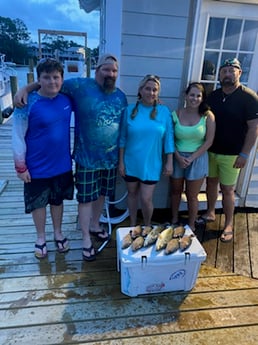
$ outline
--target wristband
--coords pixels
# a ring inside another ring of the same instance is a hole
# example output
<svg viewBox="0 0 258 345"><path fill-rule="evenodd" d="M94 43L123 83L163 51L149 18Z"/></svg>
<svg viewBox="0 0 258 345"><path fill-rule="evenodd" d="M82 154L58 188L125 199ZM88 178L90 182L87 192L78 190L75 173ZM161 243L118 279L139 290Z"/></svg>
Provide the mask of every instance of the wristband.
<svg viewBox="0 0 258 345"><path fill-rule="evenodd" d="M248 159L249 155L242 152L241 153L240 151L239 156L244 158L247 159Z"/></svg>
<svg viewBox="0 0 258 345"><path fill-rule="evenodd" d="M19 173L25 173L23 172L27 171L27 167L21 168L15 167L16 172Z"/></svg>

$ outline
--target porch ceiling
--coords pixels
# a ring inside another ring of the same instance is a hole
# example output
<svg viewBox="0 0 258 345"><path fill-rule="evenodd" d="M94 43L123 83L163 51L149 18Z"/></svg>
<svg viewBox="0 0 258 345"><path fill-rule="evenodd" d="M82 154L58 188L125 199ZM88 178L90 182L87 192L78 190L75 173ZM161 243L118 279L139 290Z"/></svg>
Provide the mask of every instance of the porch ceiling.
<svg viewBox="0 0 258 345"><path fill-rule="evenodd" d="M99 9L100 5L100 0L79 0L80 9L81 8L83 9L88 13L94 10Z"/></svg>

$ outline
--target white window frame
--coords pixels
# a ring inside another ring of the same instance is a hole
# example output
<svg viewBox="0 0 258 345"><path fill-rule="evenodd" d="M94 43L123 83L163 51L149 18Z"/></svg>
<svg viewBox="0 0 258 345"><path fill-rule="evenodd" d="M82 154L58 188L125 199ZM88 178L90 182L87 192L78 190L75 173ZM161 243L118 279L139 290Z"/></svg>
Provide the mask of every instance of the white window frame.
<svg viewBox="0 0 258 345"><path fill-rule="evenodd" d="M225 17L239 19L258 20L257 15L258 5L254 5L241 2L239 3L228 1L223 1L201 0L199 3L199 20L195 29L196 31L194 37L192 57L191 71L189 73L189 81L201 81L202 68L205 50L205 46L208 29L209 17ZM255 160L258 141L257 141L255 146L251 152L249 158L248 163L245 168L241 171L236 188L236 191L240 198L239 202L239 206L244 206L246 196L250 180L252 175L253 167ZM251 67L251 72L248 79L247 86L258 92L258 38L257 36L254 54Z"/></svg>
<svg viewBox="0 0 258 345"><path fill-rule="evenodd" d="M201 80L202 68L204 56L204 52L206 39L208 28L208 22L209 17L225 17L237 19L241 19L258 20L257 14L258 6L256 5L239 3L225 2L219 1L205 0L201 1L200 8L199 20L197 24L197 28L195 38L195 42L193 42L193 58L192 69L190 73L189 80ZM248 81L247 86L253 89L258 91L258 80L257 76L258 70L258 65L256 61L258 61L258 37L256 43L256 47L251 68L252 73L249 77Z"/></svg>

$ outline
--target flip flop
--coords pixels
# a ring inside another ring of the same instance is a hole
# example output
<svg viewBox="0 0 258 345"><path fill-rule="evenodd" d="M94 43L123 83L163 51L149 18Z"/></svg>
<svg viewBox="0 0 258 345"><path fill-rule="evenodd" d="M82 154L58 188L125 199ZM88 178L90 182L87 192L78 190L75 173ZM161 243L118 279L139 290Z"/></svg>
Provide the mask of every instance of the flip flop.
<svg viewBox="0 0 258 345"><path fill-rule="evenodd" d="M110 240L110 236L105 229L100 230L102 231L93 231L91 230L89 231L91 235L95 237L100 241L105 242L103 241L108 241ZM102 237L99 235L106 235L106 237Z"/></svg>
<svg viewBox="0 0 258 345"><path fill-rule="evenodd" d="M197 220L195 221L197 224L208 223L215 222L215 219L214 219L210 217L203 216L199 216Z"/></svg>
<svg viewBox="0 0 258 345"><path fill-rule="evenodd" d="M43 245L35 244L35 250L34 254L37 259L42 259L46 258L48 254L47 255L47 250L45 254L44 252L44 248L46 248L46 243L41 244ZM38 251L37 250L38 248L41 252L41 253Z"/></svg>
<svg viewBox="0 0 258 345"><path fill-rule="evenodd" d="M233 237L233 231L223 231L223 233L221 235L220 240L225 243L228 242L232 241ZM229 237L227 240L226 237Z"/></svg>
<svg viewBox="0 0 258 345"><path fill-rule="evenodd" d="M88 248L84 247L83 246L82 253L83 259L86 261L94 261L96 258L95 250L93 246L91 245L92 246ZM84 253L84 251L90 254L89 255L89 256L84 255L83 251ZM94 254L91 254L92 250L94 250Z"/></svg>
<svg viewBox="0 0 258 345"><path fill-rule="evenodd" d="M64 253L69 251L70 247L69 248L69 243L66 237L62 240L58 240L54 239L56 248L59 253Z"/></svg>

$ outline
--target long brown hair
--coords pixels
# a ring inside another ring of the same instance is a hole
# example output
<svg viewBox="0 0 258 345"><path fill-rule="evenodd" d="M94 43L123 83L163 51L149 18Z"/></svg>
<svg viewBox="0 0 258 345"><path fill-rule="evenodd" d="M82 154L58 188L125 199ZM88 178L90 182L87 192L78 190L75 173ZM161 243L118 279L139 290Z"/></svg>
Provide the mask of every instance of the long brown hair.
<svg viewBox="0 0 258 345"><path fill-rule="evenodd" d="M191 82L188 86L186 90L185 91L186 96L194 86L196 88L202 93L202 101L199 106L198 111L200 115L205 115L208 110L210 110L210 108L206 102L206 97L207 99L206 92L206 91L202 83L196 82Z"/></svg>

